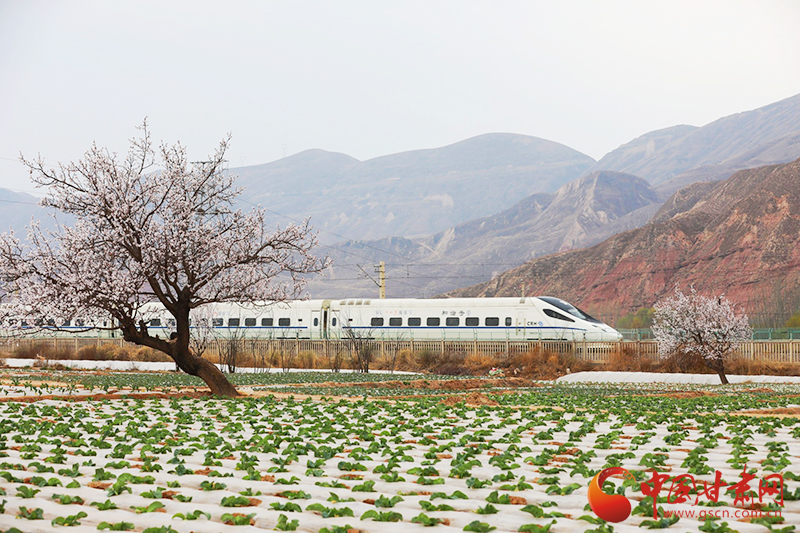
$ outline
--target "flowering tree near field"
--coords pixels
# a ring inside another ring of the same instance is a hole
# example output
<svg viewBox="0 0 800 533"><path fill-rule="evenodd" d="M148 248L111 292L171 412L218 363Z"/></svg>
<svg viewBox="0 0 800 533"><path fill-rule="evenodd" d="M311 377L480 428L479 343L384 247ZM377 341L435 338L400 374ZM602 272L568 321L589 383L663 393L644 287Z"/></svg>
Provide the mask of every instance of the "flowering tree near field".
<svg viewBox="0 0 800 533"><path fill-rule="evenodd" d="M729 383L725 374L725 362L741 343L751 338L752 331L749 325L747 316L743 311L737 315L733 304L723 296L709 297L699 295L692 286L690 294L684 294L676 287L675 294L658 302L654 307L655 311L653 319L652 331L658 343L659 353L663 358L678 353L701 358L708 367L719 374L722 384Z"/></svg>
<svg viewBox="0 0 800 533"><path fill-rule="evenodd" d="M182 371L205 380L214 394L233 396L239 394L217 367L190 349L190 312L205 305L220 302L280 301L296 296L304 285L300 275L320 271L328 262L311 254L317 239L308 222L268 231L262 208L243 213L232 206L241 190L234 187L234 178L224 172L224 156L230 139L225 139L207 162L189 163L185 148L179 144L154 148L145 122L141 137L133 140L125 159L93 145L80 161L47 168L41 157L31 161L23 159L37 185L48 189L42 205L75 216L75 225L44 233L35 221L28 229L28 243L23 243L12 234L0 234L0 290L11 296L12 315L28 318L28 323L57 325L76 317L98 317L114 319L108 325L121 331L123 339L167 353ZM175 320L175 331L169 340L150 334L142 304L159 301Z"/></svg>

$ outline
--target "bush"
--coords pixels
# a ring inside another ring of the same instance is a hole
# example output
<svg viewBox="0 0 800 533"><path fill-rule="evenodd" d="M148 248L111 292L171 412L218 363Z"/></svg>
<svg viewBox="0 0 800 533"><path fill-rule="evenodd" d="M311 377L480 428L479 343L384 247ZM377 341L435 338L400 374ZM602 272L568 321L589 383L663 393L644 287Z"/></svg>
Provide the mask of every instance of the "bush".
<svg viewBox="0 0 800 533"><path fill-rule="evenodd" d="M759 360L753 360L740 357L735 357L730 359L727 365L729 373L741 375L767 375L790 376L800 376L800 364L792 363L787 363Z"/></svg>
<svg viewBox="0 0 800 533"><path fill-rule="evenodd" d="M70 350L53 348L46 342L37 343L16 347L12 353L11 358L30 359L59 360L71 359L74 358L74 352Z"/></svg>
<svg viewBox="0 0 800 533"><path fill-rule="evenodd" d="M615 351L611 354L607 363L603 366L603 370L614 371L641 372L651 372L655 371L658 364L651 359L637 354L637 349L635 344L622 344L620 349Z"/></svg>
<svg viewBox="0 0 800 533"><path fill-rule="evenodd" d="M616 325L617 329L639 329L648 328L652 325L654 312L653 308L643 307L632 313L630 313L618 319Z"/></svg>
<svg viewBox="0 0 800 533"><path fill-rule="evenodd" d="M500 361L498 367L505 370L505 375L509 377L515 376L536 379L552 380L569 373L592 369L592 364L577 359L573 354L558 353L545 350L536 349L520 354L516 354L504 361Z"/></svg>

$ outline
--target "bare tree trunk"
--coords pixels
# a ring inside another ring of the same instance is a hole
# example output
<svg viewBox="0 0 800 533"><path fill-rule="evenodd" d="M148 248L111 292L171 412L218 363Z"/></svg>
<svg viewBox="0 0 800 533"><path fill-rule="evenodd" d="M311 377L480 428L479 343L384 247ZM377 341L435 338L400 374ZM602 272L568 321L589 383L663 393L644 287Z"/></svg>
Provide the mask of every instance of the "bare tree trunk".
<svg viewBox="0 0 800 533"><path fill-rule="evenodd" d="M212 394L229 397L236 397L240 395L234 387L216 365L194 353L189 347L188 322L188 309L184 320L178 319L178 332L174 334L174 338L168 341L149 335L144 322L139 323L141 328L137 329L130 320L127 324L122 324L122 331L124 340L155 349L169 355L183 372L201 378L209 387Z"/></svg>
<svg viewBox="0 0 800 533"><path fill-rule="evenodd" d="M186 373L200 378L209 386L212 394L221 396L232 397L236 397L240 395L235 388L216 365L205 359L194 354L190 350L188 354L178 353L181 351L176 349L170 354L181 369Z"/></svg>
<svg viewBox="0 0 800 533"><path fill-rule="evenodd" d="M721 359L715 360L707 360L706 365L712 370L716 372L719 376L722 384L730 384L726 376L724 368L724 360L720 358Z"/></svg>

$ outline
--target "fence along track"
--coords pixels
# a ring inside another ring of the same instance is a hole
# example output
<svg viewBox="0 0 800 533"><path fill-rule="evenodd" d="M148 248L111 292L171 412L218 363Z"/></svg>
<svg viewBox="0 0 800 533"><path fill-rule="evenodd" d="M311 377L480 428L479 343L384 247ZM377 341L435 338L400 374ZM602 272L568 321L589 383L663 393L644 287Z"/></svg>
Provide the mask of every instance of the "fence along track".
<svg viewBox="0 0 800 533"><path fill-rule="evenodd" d="M608 362L611 355L623 349L640 357L654 359L658 357L658 347L655 341L590 342L574 341L477 341L409 340L402 341L372 340L359 342L359 346L370 348L374 354L392 357L401 351L443 353L494 355L514 355L536 350L541 350L573 356L580 360L601 364ZM351 342L346 340L313 340L291 339L259 340L246 339L239 341L240 353L262 358L276 353L299 354L303 352L313 352L318 356L324 357L334 353L348 354L355 348ZM108 345L135 350L141 347L118 339L90 338L19 338L0 339L0 353L11 354L17 350L46 349L74 353L85 347ZM742 345L735 354L746 360L786 363L800 363L800 339L790 340L770 340L750 341ZM222 356L227 341L219 340L211 343L205 354L213 356Z"/></svg>

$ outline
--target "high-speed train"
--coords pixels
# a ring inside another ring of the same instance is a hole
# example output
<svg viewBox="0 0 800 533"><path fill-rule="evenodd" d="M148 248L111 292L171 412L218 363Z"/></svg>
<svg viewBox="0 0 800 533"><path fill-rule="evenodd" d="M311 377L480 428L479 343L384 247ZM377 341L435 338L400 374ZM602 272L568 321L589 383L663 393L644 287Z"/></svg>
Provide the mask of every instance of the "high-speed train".
<svg viewBox="0 0 800 533"><path fill-rule="evenodd" d="M290 339L343 339L353 336L363 339L390 340L580 340L605 342L621 340L621 334L566 301L552 297L528 297L522 298L388 299L357 298L337 300L303 300L259 306L255 305L221 304L210 306L211 326L223 337L226 331L235 330L239 338ZM149 328L153 334L162 330L165 337L174 327L173 319L165 315L150 319Z"/></svg>
<svg viewBox="0 0 800 533"><path fill-rule="evenodd" d="M512 340L585 340L591 342L615 342L622 338L620 333L560 298L542 296L517 298L387 299L352 298L348 299L303 300L259 304L212 304L204 308L202 319L194 318L192 327L199 327L198 319L219 338L233 337L251 339L309 339L314 340L351 338L383 340ZM120 332L110 329L86 330L91 323L113 328L113 322L75 318L49 331L45 324L41 334L54 336L73 335L88 337L118 337ZM147 304L145 311L150 334L168 338L175 328L175 320L158 304Z"/></svg>

